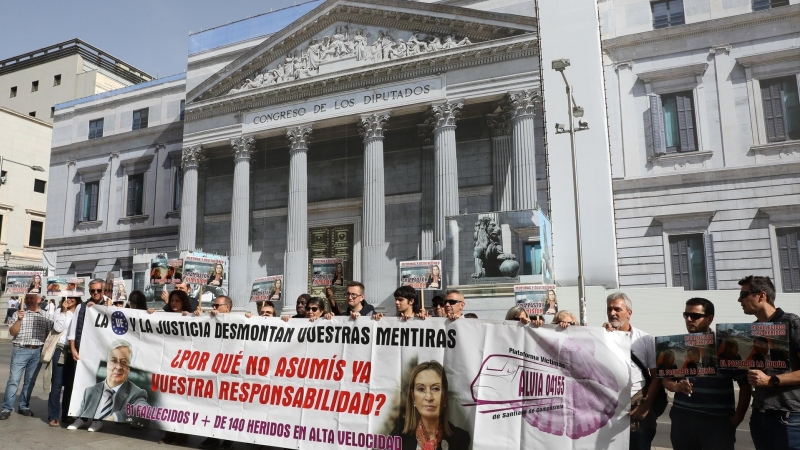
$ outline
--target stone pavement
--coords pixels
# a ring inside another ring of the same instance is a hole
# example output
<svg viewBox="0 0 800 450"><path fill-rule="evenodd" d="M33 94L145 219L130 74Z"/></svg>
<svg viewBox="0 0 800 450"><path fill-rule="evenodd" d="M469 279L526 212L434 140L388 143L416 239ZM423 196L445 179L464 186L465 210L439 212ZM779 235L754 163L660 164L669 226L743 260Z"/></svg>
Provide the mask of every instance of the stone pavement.
<svg viewBox="0 0 800 450"><path fill-rule="evenodd" d="M50 428L47 422L47 399L48 393L44 391L41 373L35 387L31 402L31 409L36 417L24 417L14 412L8 420L0 421L0 448L33 450L58 448L59 450L84 449L113 450L129 450L133 447L137 450L158 449L164 450L164 446L158 445L158 441L163 435L163 431L147 429L132 429L129 425L117 424L106 424L101 432L91 433L85 430L69 431L63 428ZM8 377L12 343L6 339L0 339L0 399L4 394ZM659 420L658 432L654 442L653 450L666 450L671 449L669 437L670 425L668 411ZM754 449L747 426L750 414L739 427L737 433L737 450L749 450ZM196 448L204 438L198 437L190 437L187 447ZM259 448L250 444L236 443L234 448L238 450L249 450Z"/></svg>

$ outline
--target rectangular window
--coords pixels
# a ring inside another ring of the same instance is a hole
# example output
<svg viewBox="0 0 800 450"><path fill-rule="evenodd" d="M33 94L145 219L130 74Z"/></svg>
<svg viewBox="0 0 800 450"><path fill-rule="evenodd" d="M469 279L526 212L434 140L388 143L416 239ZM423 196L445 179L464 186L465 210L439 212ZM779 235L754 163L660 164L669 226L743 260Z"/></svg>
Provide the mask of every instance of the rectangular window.
<svg viewBox="0 0 800 450"><path fill-rule="evenodd" d="M46 183L46 181L38 179L35 179L34 184L34 192L41 193L45 193Z"/></svg>
<svg viewBox="0 0 800 450"><path fill-rule="evenodd" d="M132 130L144 129L148 127L148 117L149 107L144 109L138 110L133 112L133 119Z"/></svg>
<svg viewBox="0 0 800 450"><path fill-rule="evenodd" d="M51 107L50 110L50 118L53 118L54 116L54 112L55 108L53 107Z"/></svg>
<svg viewBox="0 0 800 450"><path fill-rule="evenodd" d="M653 28L658 29L685 24L683 0L662 0L653 2L651 4L653 16Z"/></svg>
<svg viewBox="0 0 800 450"><path fill-rule="evenodd" d="M61 83L61 75L59 74L54 76L53 86L59 86Z"/></svg>
<svg viewBox="0 0 800 450"><path fill-rule="evenodd" d="M672 267L673 286L678 287L683 286L685 290L704 290L708 288L706 266L704 238L703 234L692 234L688 235L683 235L669 236L670 251Z"/></svg>
<svg viewBox="0 0 800 450"><path fill-rule="evenodd" d="M0 215L0 238L2 238L3 221L4 215Z"/></svg>
<svg viewBox="0 0 800 450"><path fill-rule="evenodd" d="M788 140L800 140L800 100L798 96L798 82L796 76L784 77L760 81L766 133L768 142L778 142Z"/></svg>
<svg viewBox="0 0 800 450"><path fill-rule="evenodd" d="M794 228L782 228L776 229L776 235L778 243L778 248L780 267L780 274L784 292L800 292L800 227Z"/></svg>
<svg viewBox="0 0 800 450"><path fill-rule="evenodd" d="M697 151L697 144L695 118L693 111L693 95L691 91L661 95L666 153L671 153L693 151Z"/></svg>
<svg viewBox="0 0 800 450"><path fill-rule="evenodd" d="M180 210L182 191L183 171L181 166L177 166L175 169L175 173L173 189L173 211L177 211Z"/></svg>
<svg viewBox="0 0 800 450"><path fill-rule="evenodd" d="M97 221L99 186L99 181L97 182L85 183L83 187L81 202L82 206L81 215L81 221Z"/></svg>
<svg viewBox="0 0 800 450"><path fill-rule="evenodd" d="M32 247L42 247L42 242L43 230L44 222L32 220L30 224L30 229L28 246Z"/></svg>
<svg viewBox="0 0 800 450"><path fill-rule="evenodd" d="M39 87L39 81L37 80L38 81L33 81L31 87L31 92L37 92Z"/></svg>
<svg viewBox="0 0 800 450"><path fill-rule="evenodd" d="M89 134L88 139L92 139L99 138L103 136L103 131L104 119L100 118L102 119L93 120L89 122Z"/></svg>
<svg viewBox="0 0 800 450"><path fill-rule="evenodd" d="M752 5L753 11L756 11L769 9L782 6L789 6L789 0L753 0Z"/></svg>
<svg viewBox="0 0 800 450"><path fill-rule="evenodd" d="M17 86L14 86L10 88L10 98L13 98L17 96Z"/></svg>
<svg viewBox="0 0 800 450"><path fill-rule="evenodd" d="M144 173L128 176L127 195L127 204L126 215L129 216L143 215L144 180Z"/></svg>
<svg viewBox="0 0 800 450"><path fill-rule="evenodd" d="M180 105L180 120L183 121L185 116L185 100L181 100Z"/></svg>
<svg viewBox="0 0 800 450"><path fill-rule="evenodd" d="M523 243L523 260L522 275L539 275L542 273L541 262L541 246L539 242Z"/></svg>

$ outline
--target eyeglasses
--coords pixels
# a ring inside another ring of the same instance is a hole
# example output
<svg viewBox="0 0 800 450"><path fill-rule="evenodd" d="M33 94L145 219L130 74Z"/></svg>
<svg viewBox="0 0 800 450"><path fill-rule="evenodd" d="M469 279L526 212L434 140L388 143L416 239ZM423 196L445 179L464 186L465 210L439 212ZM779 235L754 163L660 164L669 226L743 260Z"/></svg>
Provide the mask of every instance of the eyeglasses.
<svg viewBox="0 0 800 450"><path fill-rule="evenodd" d="M101 289L90 289L90 293L102 293L105 292Z"/></svg>
<svg viewBox="0 0 800 450"><path fill-rule="evenodd" d="M690 319L691 321L695 321L708 316L708 314L700 313L692 313L684 312L683 315L684 319Z"/></svg>
<svg viewBox="0 0 800 450"><path fill-rule="evenodd" d="M318 307L310 307L306 309L310 310L308 311L316 312L320 310L320 308Z"/></svg>
<svg viewBox="0 0 800 450"><path fill-rule="evenodd" d="M462 302L463 301L452 299L448 299L444 301L446 302L445 303L452 306L453 305L457 304Z"/></svg>
<svg viewBox="0 0 800 450"><path fill-rule="evenodd" d="M739 299L743 299L749 296L754 294L758 294L762 292L763 291L750 291L742 290L739 295Z"/></svg>
<svg viewBox="0 0 800 450"><path fill-rule="evenodd" d="M211 305L213 309L216 309L220 308L220 307L225 305L224 303L222 304L216 304L216 303Z"/></svg>
<svg viewBox="0 0 800 450"><path fill-rule="evenodd" d="M363 294L353 293L349 293L349 292L344 295L349 298L356 298L361 296Z"/></svg>

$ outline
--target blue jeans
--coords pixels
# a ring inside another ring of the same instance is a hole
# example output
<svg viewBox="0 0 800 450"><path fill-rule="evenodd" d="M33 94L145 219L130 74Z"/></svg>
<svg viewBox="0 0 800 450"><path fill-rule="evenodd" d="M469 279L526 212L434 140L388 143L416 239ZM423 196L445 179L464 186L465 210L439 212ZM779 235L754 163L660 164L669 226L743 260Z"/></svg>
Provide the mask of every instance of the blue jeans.
<svg viewBox="0 0 800 450"><path fill-rule="evenodd" d="M64 365L59 365L58 362L63 349L57 347L54 352L51 362L52 366L51 389L48 401L48 421L55 420L59 420L61 417L61 396L63 381Z"/></svg>
<svg viewBox="0 0 800 450"><path fill-rule="evenodd" d="M756 450L800 450L800 412L786 412L770 410L763 412L754 409L751 416L750 425L751 434Z"/></svg>
<svg viewBox="0 0 800 450"><path fill-rule="evenodd" d="M12 411L14 406L19 385L24 371L24 385L20 396L19 409L29 409L30 394L35 384L35 378L40 361L41 351L41 347L35 349L13 346L10 365L10 375L6 387L3 405L2 406L2 411Z"/></svg>

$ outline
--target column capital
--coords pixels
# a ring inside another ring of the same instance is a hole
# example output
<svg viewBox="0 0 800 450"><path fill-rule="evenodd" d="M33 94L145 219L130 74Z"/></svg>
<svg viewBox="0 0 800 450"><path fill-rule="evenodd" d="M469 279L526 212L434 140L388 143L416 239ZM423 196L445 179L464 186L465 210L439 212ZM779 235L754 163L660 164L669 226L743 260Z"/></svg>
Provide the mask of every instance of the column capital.
<svg viewBox="0 0 800 450"><path fill-rule="evenodd" d="M425 122L431 123L433 131L446 127L455 127L457 118L463 107L463 101L457 101L451 102L448 100L443 103L432 105L429 112L431 120Z"/></svg>
<svg viewBox="0 0 800 450"><path fill-rule="evenodd" d="M380 138L384 138L384 132L387 127L387 122L390 116L388 111L376 113L362 115L359 124L359 132L365 142L371 139Z"/></svg>
<svg viewBox="0 0 800 450"><path fill-rule="evenodd" d="M540 103L541 99L538 93L533 91L525 90L521 92L508 94L509 112L512 118L516 118L524 116L533 116L535 113L535 108L536 104Z"/></svg>
<svg viewBox="0 0 800 450"><path fill-rule="evenodd" d="M201 144L196 146L187 147L182 150L182 165L185 169L189 169L193 168L196 169L205 161L205 157L202 154L202 148Z"/></svg>
<svg viewBox="0 0 800 450"><path fill-rule="evenodd" d="M255 144L256 142L254 138L249 136L242 136L238 138L234 138L230 140L230 144L233 150L234 160L246 159L249 160L252 154L255 150Z"/></svg>
<svg viewBox="0 0 800 450"><path fill-rule="evenodd" d="M302 125L294 127L287 128L286 135L290 143L290 153L295 151L308 149L308 144L311 139L312 127L311 125Z"/></svg>
<svg viewBox="0 0 800 450"><path fill-rule="evenodd" d="M492 137L507 136L511 134L511 127L508 113L504 111L500 113L492 114L487 115L487 124L491 132Z"/></svg>
<svg viewBox="0 0 800 450"><path fill-rule="evenodd" d="M423 148L433 146L432 127L432 117L431 120L427 120L422 124L417 124L417 141L419 146Z"/></svg>

